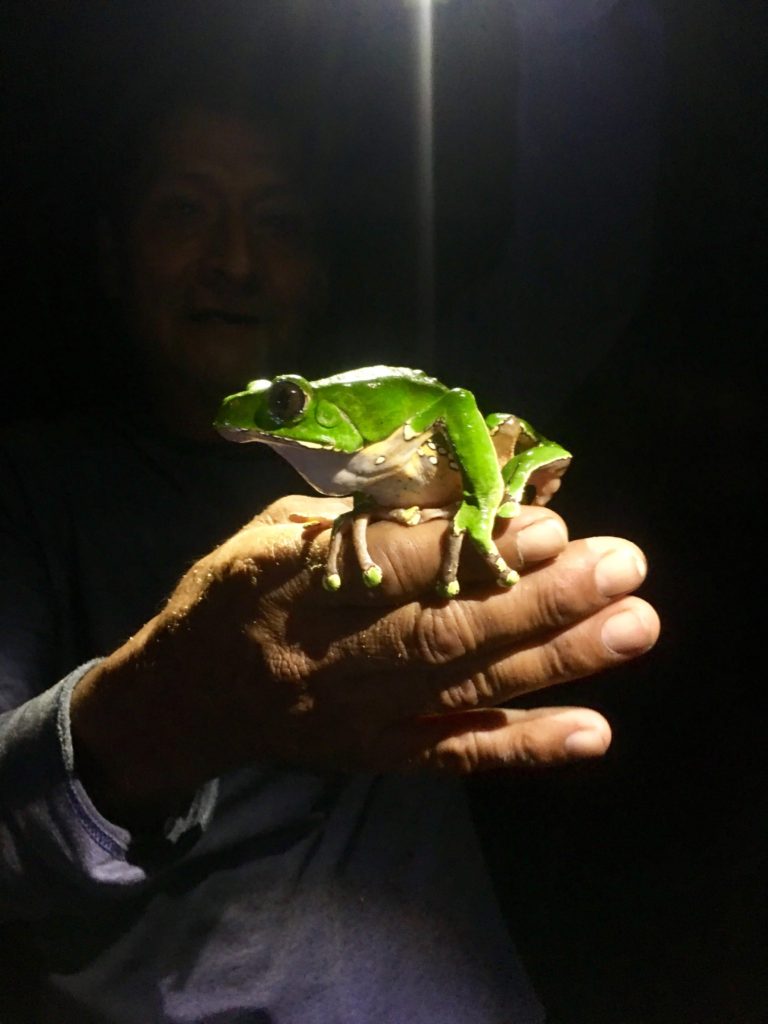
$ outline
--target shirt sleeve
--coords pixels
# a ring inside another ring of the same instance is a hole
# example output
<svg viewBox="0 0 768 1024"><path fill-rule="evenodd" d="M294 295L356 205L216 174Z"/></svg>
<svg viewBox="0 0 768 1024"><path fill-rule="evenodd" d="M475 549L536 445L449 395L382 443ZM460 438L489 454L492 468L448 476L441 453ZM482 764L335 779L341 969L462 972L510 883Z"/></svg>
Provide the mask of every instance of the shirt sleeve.
<svg viewBox="0 0 768 1024"><path fill-rule="evenodd" d="M28 920L67 910L88 892L117 898L140 887L177 857L182 856L208 823L216 803L217 785L214 780L200 789L184 815L168 821L160 832L150 837L136 836L105 819L94 806L77 775L70 732L69 706L72 689L99 659L88 661L55 683L54 667L61 659L55 583L49 569L43 537L36 532L34 508L28 507L22 480L3 459L3 491L0 503L0 909L2 920Z"/></svg>

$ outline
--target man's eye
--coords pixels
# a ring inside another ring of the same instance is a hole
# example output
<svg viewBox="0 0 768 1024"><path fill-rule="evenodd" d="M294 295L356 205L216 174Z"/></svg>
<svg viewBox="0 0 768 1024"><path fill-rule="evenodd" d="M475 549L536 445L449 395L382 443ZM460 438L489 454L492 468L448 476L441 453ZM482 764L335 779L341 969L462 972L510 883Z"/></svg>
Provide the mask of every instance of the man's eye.
<svg viewBox="0 0 768 1024"><path fill-rule="evenodd" d="M263 211L253 218L254 227L258 230L276 237L295 238L305 235L307 228L305 219L301 213L293 211Z"/></svg>
<svg viewBox="0 0 768 1024"><path fill-rule="evenodd" d="M168 196L159 201L159 212L164 219L172 223L192 223L204 219L206 213L204 203L191 197L181 196Z"/></svg>

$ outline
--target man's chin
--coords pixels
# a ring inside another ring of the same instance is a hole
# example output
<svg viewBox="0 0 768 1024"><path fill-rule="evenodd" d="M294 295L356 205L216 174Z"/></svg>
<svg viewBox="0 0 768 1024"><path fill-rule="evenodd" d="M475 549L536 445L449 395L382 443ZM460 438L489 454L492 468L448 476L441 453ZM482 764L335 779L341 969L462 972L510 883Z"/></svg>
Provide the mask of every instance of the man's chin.
<svg viewBox="0 0 768 1024"><path fill-rule="evenodd" d="M193 379L203 391L221 396L243 389L248 382L255 379L270 377L282 372L295 372L297 367L298 344L265 332L251 332L249 336L238 339L218 336L186 353L180 371L186 376Z"/></svg>

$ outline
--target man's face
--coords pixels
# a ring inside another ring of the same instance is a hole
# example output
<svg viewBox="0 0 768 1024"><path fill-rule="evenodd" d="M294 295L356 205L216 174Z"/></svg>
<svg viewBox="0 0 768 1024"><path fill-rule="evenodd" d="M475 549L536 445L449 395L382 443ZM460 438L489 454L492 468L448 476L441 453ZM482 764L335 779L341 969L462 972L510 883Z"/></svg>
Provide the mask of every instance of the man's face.
<svg viewBox="0 0 768 1024"><path fill-rule="evenodd" d="M167 385L219 398L253 378L294 369L296 345L317 307L320 275L313 247L307 206L290 173L276 137L236 115L192 110L180 113L159 130L154 153L147 155L147 174L132 205L125 237L125 259L119 284L130 329L156 379L161 391Z"/></svg>

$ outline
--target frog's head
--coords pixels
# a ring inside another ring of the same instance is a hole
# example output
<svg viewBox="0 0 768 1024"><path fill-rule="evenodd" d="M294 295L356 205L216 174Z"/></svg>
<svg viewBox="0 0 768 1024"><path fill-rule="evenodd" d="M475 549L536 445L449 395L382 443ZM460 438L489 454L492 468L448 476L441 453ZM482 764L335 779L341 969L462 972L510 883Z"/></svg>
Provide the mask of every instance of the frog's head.
<svg viewBox="0 0 768 1024"><path fill-rule="evenodd" d="M359 450L363 439L346 413L319 388L315 388L301 376L289 374L278 376L271 380L256 380L249 383L246 390L225 398L214 423L215 427L226 439L241 442L259 441L277 448L287 445L350 452Z"/></svg>

